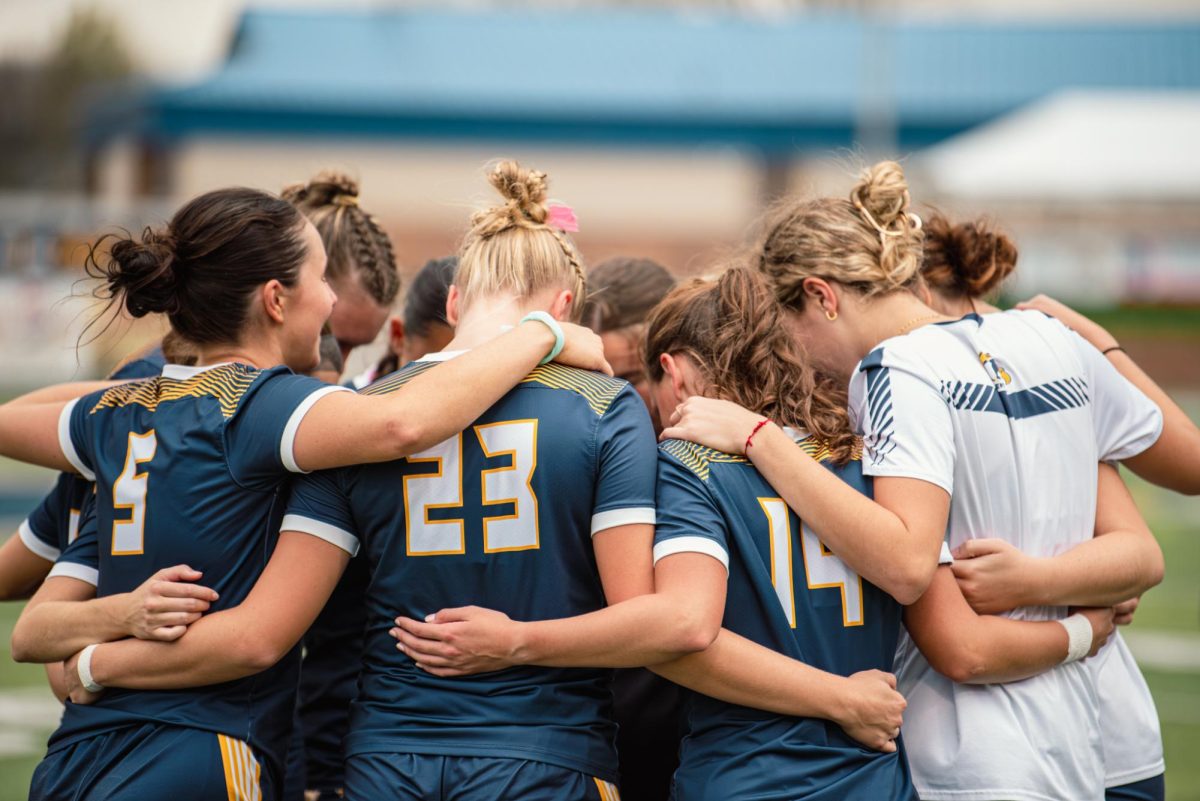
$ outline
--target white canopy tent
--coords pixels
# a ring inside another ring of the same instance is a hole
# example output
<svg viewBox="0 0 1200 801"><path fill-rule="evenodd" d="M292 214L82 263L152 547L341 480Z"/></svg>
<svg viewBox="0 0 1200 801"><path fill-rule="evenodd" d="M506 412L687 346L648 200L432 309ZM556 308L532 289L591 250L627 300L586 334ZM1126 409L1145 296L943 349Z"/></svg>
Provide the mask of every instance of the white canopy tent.
<svg viewBox="0 0 1200 801"><path fill-rule="evenodd" d="M1110 202L1200 202L1200 91L1077 91L1056 94L914 155L913 164L928 182L925 186L943 197L967 200L1081 203Z"/></svg>

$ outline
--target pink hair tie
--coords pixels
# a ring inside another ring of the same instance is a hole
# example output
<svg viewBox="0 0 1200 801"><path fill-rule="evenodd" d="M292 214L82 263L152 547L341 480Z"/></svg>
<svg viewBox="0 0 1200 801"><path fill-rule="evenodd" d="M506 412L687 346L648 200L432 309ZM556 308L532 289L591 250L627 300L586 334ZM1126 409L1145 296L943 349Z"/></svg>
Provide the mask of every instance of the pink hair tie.
<svg viewBox="0 0 1200 801"><path fill-rule="evenodd" d="M552 204L547 207L548 211L545 224L566 232L570 232L574 233L579 231L579 224L574 212L570 207L564 205Z"/></svg>

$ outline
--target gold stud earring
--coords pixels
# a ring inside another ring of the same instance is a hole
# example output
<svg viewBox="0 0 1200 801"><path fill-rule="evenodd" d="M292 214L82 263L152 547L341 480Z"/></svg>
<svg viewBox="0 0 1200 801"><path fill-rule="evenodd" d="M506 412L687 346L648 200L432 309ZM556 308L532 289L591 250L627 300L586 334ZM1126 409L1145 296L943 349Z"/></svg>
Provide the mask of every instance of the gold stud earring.
<svg viewBox="0 0 1200 801"><path fill-rule="evenodd" d="M825 310L824 313L827 320L831 321L835 321L838 317L838 312L834 311Z"/></svg>

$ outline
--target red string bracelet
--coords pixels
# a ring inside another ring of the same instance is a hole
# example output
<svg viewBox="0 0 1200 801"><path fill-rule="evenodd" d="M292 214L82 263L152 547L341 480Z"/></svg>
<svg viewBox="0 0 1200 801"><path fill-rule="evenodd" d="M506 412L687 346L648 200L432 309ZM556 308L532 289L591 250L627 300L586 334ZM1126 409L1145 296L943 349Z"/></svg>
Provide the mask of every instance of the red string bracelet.
<svg viewBox="0 0 1200 801"><path fill-rule="evenodd" d="M771 422L768 418L764 418L756 424L746 440L744 450L748 452L752 444L752 441L755 435L766 425Z"/></svg>

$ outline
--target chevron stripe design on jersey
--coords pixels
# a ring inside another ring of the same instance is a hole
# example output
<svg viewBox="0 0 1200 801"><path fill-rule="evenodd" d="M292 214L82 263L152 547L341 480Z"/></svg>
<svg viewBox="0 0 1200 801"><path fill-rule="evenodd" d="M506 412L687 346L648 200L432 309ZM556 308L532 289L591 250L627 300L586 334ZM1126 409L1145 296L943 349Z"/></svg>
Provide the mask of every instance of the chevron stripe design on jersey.
<svg viewBox="0 0 1200 801"><path fill-rule="evenodd" d="M880 366L867 370L867 410L871 423L872 432L864 444L874 463L879 464L896 446L893 440L894 432L894 422L890 373L888 368Z"/></svg>
<svg viewBox="0 0 1200 801"><path fill-rule="evenodd" d="M940 390L943 397L952 408L967 411L1001 413L1013 419L1023 419L1054 412L1083 407L1090 402L1090 395L1086 381L1078 376L1049 382L1022 390L1009 392L990 384L955 381L941 383Z"/></svg>
<svg viewBox="0 0 1200 801"><path fill-rule="evenodd" d="M160 376L155 378L120 385L106 391L89 413L93 414L102 409L123 407L129 405L140 405L154 412L160 404L188 397L210 397L217 400L225 419L233 416L245 392L258 376L261 371L241 364L229 364L206 370L188 379L180 380Z"/></svg>
<svg viewBox="0 0 1200 801"><path fill-rule="evenodd" d="M680 440L667 440L658 447L677 459L703 481L707 482L710 474L710 466L714 463L749 463L745 457L729 454L693 443Z"/></svg>
<svg viewBox="0 0 1200 801"><path fill-rule="evenodd" d="M419 375L436 366L439 362L428 361L430 362L415 362L359 390L360 395L374 395L387 394L395 391Z"/></svg>
<svg viewBox="0 0 1200 801"><path fill-rule="evenodd" d="M592 411L598 416L602 416L607 410L620 391L628 384L624 381L601 374L552 363L536 367L522 382L536 384L550 388L572 391L584 397Z"/></svg>
<svg viewBox="0 0 1200 801"><path fill-rule="evenodd" d="M940 391L943 397L950 406L957 409L971 411L1004 411L997 397L998 390L995 385L958 381L942 381L940 387Z"/></svg>
<svg viewBox="0 0 1200 801"><path fill-rule="evenodd" d="M797 443L801 449L816 461L821 462L831 459L831 452L825 442L809 437ZM863 444L861 438L856 438L851 452L850 461L858 461L862 460Z"/></svg>

